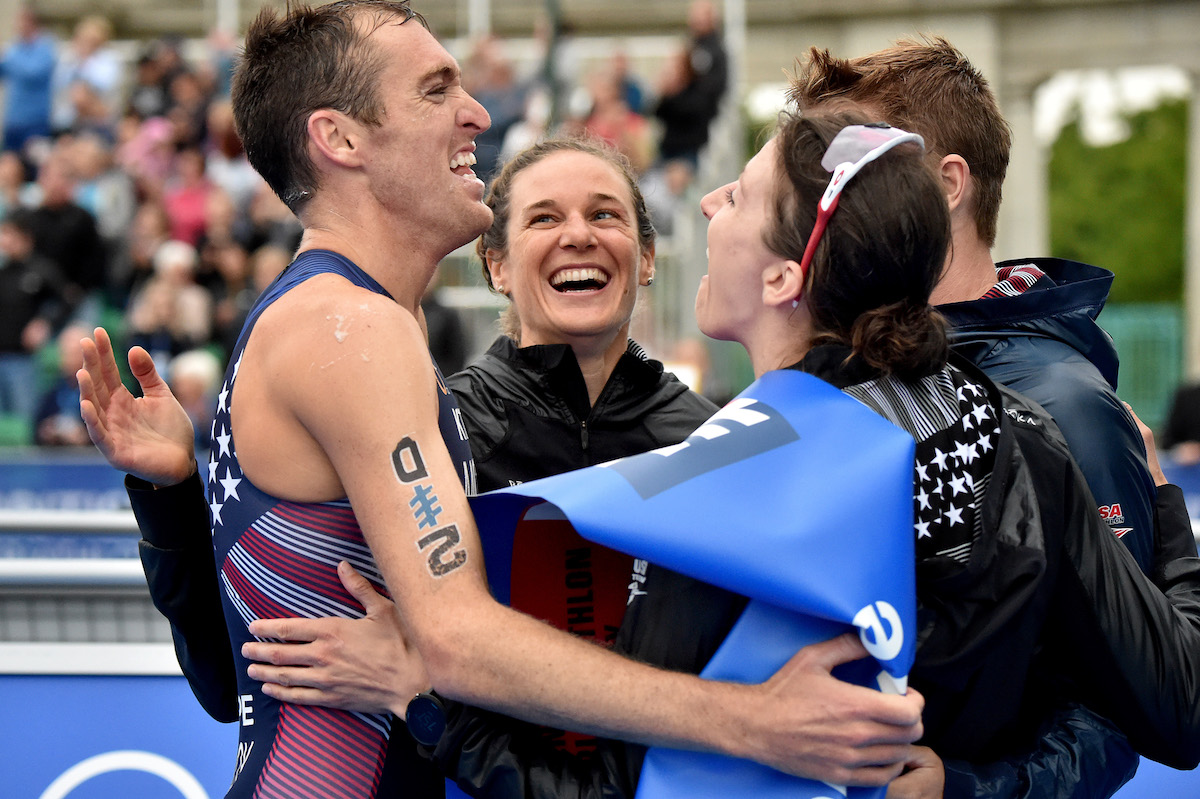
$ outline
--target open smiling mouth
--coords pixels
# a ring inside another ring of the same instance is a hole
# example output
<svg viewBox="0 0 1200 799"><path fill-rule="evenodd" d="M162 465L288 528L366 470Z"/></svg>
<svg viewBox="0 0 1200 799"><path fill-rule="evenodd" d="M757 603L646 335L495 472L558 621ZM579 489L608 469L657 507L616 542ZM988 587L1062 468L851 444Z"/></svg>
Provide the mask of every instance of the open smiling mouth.
<svg viewBox="0 0 1200 799"><path fill-rule="evenodd" d="M556 290L563 293L589 291L602 289L609 281L609 276L599 269L593 268L565 269L555 274L550 281L552 287Z"/></svg>

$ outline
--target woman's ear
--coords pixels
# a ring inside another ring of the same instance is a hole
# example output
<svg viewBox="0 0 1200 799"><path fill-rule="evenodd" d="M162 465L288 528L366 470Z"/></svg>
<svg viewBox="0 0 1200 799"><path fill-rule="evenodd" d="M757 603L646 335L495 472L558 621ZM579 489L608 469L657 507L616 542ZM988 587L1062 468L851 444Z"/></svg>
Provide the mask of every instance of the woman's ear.
<svg viewBox="0 0 1200 799"><path fill-rule="evenodd" d="M507 288L504 281L506 269L506 263L504 259L504 255L501 251L488 248L484 256L487 269L491 279L491 283L493 288L501 293L507 293Z"/></svg>
<svg viewBox="0 0 1200 799"><path fill-rule="evenodd" d="M795 307L795 302L799 299L805 288L804 282L805 274L798 262L790 259L779 259L765 269L763 273L763 304L768 307L785 306L789 309Z"/></svg>
<svg viewBox="0 0 1200 799"><path fill-rule="evenodd" d="M640 255L639 268L639 284L643 286L649 286L653 282L655 271L655 246L653 243L648 247L643 249Z"/></svg>
<svg viewBox="0 0 1200 799"><path fill-rule="evenodd" d="M970 192L970 166L961 155L951 154L942 158L939 167L939 176L948 202L949 208L952 213L964 203Z"/></svg>
<svg viewBox="0 0 1200 799"><path fill-rule="evenodd" d="M321 108L310 114L307 125L307 132L311 146L322 156L342 166L359 166L362 162L362 151L358 123L345 114L329 108Z"/></svg>

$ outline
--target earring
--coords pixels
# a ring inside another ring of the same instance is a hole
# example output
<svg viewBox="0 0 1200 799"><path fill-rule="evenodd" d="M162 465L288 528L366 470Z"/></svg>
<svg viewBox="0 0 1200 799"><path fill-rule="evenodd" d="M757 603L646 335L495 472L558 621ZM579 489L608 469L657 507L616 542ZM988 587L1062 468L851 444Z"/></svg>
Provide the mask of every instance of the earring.
<svg viewBox="0 0 1200 799"><path fill-rule="evenodd" d="M653 276L651 276L647 278L645 285L648 287L652 285L654 281L654 280Z"/></svg>
<svg viewBox="0 0 1200 799"><path fill-rule="evenodd" d="M496 291L502 294L504 293L504 289L503 285L497 283L494 287Z"/></svg>

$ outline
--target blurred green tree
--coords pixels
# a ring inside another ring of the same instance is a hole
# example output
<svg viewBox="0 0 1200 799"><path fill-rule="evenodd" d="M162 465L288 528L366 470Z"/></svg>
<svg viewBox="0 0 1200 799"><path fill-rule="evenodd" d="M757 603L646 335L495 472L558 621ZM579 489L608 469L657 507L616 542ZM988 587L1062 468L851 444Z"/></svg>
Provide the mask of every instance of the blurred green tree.
<svg viewBox="0 0 1200 799"><path fill-rule="evenodd" d="M1185 170L1188 106L1186 100L1169 100L1155 108L1127 116L1130 137L1109 146L1093 147L1083 141L1078 120L1065 127L1051 148L1049 166L1050 236L1053 255L1102 266L1116 273L1110 302L1181 302L1183 293Z"/></svg>

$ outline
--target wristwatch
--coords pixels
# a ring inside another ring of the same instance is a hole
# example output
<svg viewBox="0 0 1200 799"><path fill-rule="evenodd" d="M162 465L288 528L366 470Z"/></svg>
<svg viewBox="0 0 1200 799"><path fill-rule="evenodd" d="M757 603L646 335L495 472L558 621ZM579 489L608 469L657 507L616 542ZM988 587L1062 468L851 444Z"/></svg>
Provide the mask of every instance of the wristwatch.
<svg viewBox="0 0 1200 799"><path fill-rule="evenodd" d="M409 702L406 709L405 720L410 734L419 744L432 747L438 744L446 728L446 719L444 703L434 690L418 693Z"/></svg>

